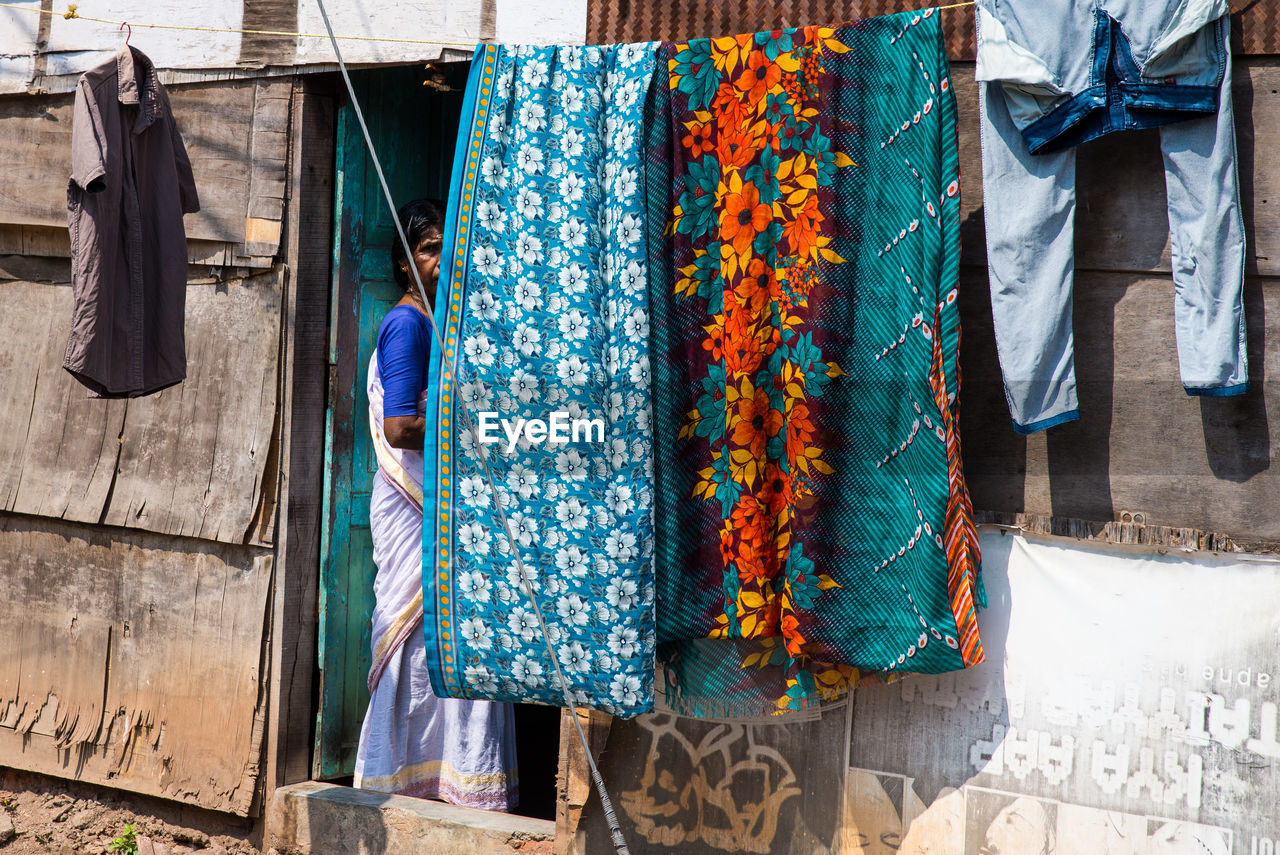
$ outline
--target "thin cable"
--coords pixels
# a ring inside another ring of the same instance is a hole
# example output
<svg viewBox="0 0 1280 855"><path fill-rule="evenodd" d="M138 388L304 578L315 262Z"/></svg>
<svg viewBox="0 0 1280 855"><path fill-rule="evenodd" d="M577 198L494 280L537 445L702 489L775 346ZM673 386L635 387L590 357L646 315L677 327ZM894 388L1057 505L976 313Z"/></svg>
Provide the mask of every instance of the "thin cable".
<svg viewBox="0 0 1280 855"><path fill-rule="evenodd" d="M294 32L271 30L224 28L190 25L138 23L112 20L79 14L77 4L70 4L65 12L0 1L0 7L53 16L57 15L69 20L83 20L121 26L127 23L140 28L241 34L295 38L337 39L358 41L440 45L475 49L476 41L460 42L431 39L419 39L365 36L336 36L332 34Z"/></svg>
<svg viewBox="0 0 1280 855"><path fill-rule="evenodd" d="M514 556L522 587L529 600L542 635L545 647L567 708L571 710L575 707L568 683L560 666L526 568L499 496L488 462L484 444L479 442L470 410L460 398L457 403L464 419L465 428L473 434L480 464L493 499L498 518ZM353 108L400 241L408 259L412 260L415 256L406 236L355 92L337 42L332 36L332 28L322 0L316 0L331 41ZM576 713L572 717L584 751L618 855L630 855L602 778L594 761L587 738ZM445 359L445 344L432 314L426 313L443 362L455 389L459 386L456 353L451 364ZM416 264L410 264L416 286L425 306L429 304Z"/></svg>

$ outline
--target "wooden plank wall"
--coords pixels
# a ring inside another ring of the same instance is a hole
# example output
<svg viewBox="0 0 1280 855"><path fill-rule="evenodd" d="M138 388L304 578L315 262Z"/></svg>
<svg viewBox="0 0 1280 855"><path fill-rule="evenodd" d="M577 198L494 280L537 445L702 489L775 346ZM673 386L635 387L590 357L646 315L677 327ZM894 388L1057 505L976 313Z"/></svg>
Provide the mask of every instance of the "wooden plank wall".
<svg viewBox="0 0 1280 855"><path fill-rule="evenodd" d="M0 608L0 649L17 653L0 657L0 763L246 814L254 807L268 709L263 636L272 571L278 471L278 373L282 268L249 279L191 284L188 293L188 380L145 399L95 400L61 367L72 292L65 284L0 281L0 440Z"/></svg>
<svg viewBox="0 0 1280 855"><path fill-rule="evenodd" d="M293 79L182 86L171 95L193 161L203 212L187 217L190 256L209 265L189 268L186 319L188 374L185 382L145 398L94 400L62 367L73 302L64 209L70 99L65 96L0 99L0 135L18 142L0 148L14 179L0 188L0 476L0 649L15 655L0 655L0 764L120 788L244 815L259 809L274 668L282 665L265 645L269 618L278 615L294 630L285 667L294 672L280 708L296 720L290 746L303 745L305 769L314 619L310 633L269 598L272 591L291 591L287 604L304 613L308 591L314 601L315 543L309 576L297 570L317 538L314 522L294 535L289 557L298 585L277 573L277 511L282 495L282 396L306 419L310 434L323 430L326 274L311 270L307 295L290 292L291 274L283 259ZM289 453L301 471L291 507L318 506L320 467L303 442ZM299 337L315 352L308 369L291 372ZM328 191L309 197L321 219L327 217ZM319 230L327 255L328 227Z"/></svg>
<svg viewBox="0 0 1280 855"><path fill-rule="evenodd" d="M81 525L43 518L0 515L0 573L6 593L0 604L0 736L0 760L4 765L181 800L207 808L245 814L253 801L264 729L260 664L264 608L273 560L271 550Z"/></svg>
<svg viewBox="0 0 1280 855"><path fill-rule="evenodd" d="M189 288L187 313L188 329L188 380L158 394L128 401L114 489L100 521L106 524L227 542L244 542L267 485L266 464L276 416L278 358L282 273L278 268L262 276ZM269 544L274 528L270 524L260 536Z"/></svg>
<svg viewBox="0 0 1280 855"><path fill-rule="evenodd" d="M269 646L270 676L270 710L265 778L267 789L311 779L311 735L315 720L312 686L317 659L317 590L319 574L328 364L330 275L333 227L335 99L325 81L309 75L295 82L291 135L293 140L286 243L291 272L282 338L281 414L285 428L281 437L283 523L277 543L277 572L272 596Z"/></svg>
<svg viewBox="0 0 1280 855"><path fill-rule="evenodd" d="M170 90L170 101L191 160L202 210L185 218L191 262L222 266L269 267L279 246L286 174L290 79L261 79L177 86ZM34 97L23 96L0 98L0 137L7 141L0 149L0 169L6 177L0 184L0 254L69 256L66 228L66 180L69 175L73 95Z"/></svg>
<svg viewBox="0 0 1280 855"><path fill-rule="evenodd" d="M282 275L278 268L253 278L194 284L188 288L187 321L188 380L145 398L106 401L86 398L85 390L61 367L71 314L72 288L62 285L0 280L0 374L8 379L0 388L0 510L236 543L245 542L268 486L265 469L275 420ZM274 528L269 524L257 537L269 544Z"/></svg>
<svg viewBox="0 0 1280 855"><path fill-rule="evenodd" d="M960 112L963 225L961 305L964 330L961 423L966 472L977 508L991 512L1104 522L1119 520L1125 512L1144 514L1147 524L1223 533L1242 546L1280 541L1280 469L1270 468L1274 448L1280 448L1280 388L1272 381L1280 367L1280 353L1273 343L1280 335L1280 164L1268 156L1265 142L1280 132L1280 63L1270 58L1239 58L1233 83L1241 192L1248 244L1245 309L1248 325L1251 390L1237 399L1188 397L1181 388L1176 351L1164 178L1157 131L1112 135L1079 148L1074 321L1081 420L1024 438L1011 429L995 349L987 281L977 103L972 63L953 62L953 79Z"/></svg>

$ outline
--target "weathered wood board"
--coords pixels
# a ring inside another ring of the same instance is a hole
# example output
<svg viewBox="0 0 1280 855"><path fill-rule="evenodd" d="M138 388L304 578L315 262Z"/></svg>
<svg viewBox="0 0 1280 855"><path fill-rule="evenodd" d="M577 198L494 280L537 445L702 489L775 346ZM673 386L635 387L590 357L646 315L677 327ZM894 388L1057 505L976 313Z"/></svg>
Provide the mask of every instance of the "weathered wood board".
<svg viewBox="0 0 1280 855"><path fill-rule="evenodd" d="M110 524L229 542L244 542L268 487L267 461L275 427L282 272L277 271L249 279L189 286L187 310L188 380L147 398L108 401L86 398L86 391L61 367L71 314L72 290L64 285L0 281L0 399L0 510L86 522ZM268 514L255 529L259 541L271 540L275 514Z"/></svg>
<svg viewBox="0 0 1280 855"><path fill-rule="evenodd" d="M0 15L0 43L7 46L28 45L34 47L37 42L39 33L40 16L32 12L13 10L12 14ZM36 57L34 53L18 54L10 47L0 59L0 80L12 81L8 87L3 87L3 91L18 91L17 86L20 82L32 79L35 73L35 65ZM21 0L21 4L33 8L40 8L40 0Z"/></svg>
<svg viewBox="0 0 1280 855"><path fill-rule="evenodd" d="M613 722L599 766L632 853L703 853L723 851L759 855L821 855L838 853L841 796L849 739L849 708L843 703L825 710L820 718L789 724L756 724L707 722L658 713ZM593 793L583 811L577 835L567 850L575 855L590 855L611 850L610 835L597 797Z"/></svg>
<svg viewBox="0 0 1280 855"><path fill-rule="evenodd" d="M283 337L281 437L283 524L277 540L277 581L273 588L269 649L271 658L271 720L268 733L266 771L269 801L271 788L309 780L315 711L311 701L316 662L319 576L328 374L328 333L334 167L335 105L332 95L314 77L301 79L294 93L292 120L297 145L292 149L291 184L286 255L290 270Z"/></svg>
<svg viewBox="0 0 1280 855"><path fill-rule="evenodd" d="M14 280L32 282L68 284L72 278L70 258L55 258L0 253L0 280Z"/></svg>
<svg viewBox="0 0 1280 855"><path fill-rule="evenodd" d="M278 356L283 270L279 268L269 274L219 285L205 285L188 288L187 379L179 385L128 402L115 485L102 519L104 523L213 540L240 542L245 541L267 479L275 479L266 467L275 424L278 389Z"/></svg>
<svg viewBox="0 0 1280 855"><path fill-rule="evenodd" d="M35 226L11 224L0 224L0 252L11 255L21 255L29 257L45 257L70 259L70 243L68 230L65 226ZM217 246L222 247L226 245L219 242Z"/></svg>
<svg viewBox="0 0 1280 855"><path fill-rule="evenodd" d="M191 160L202 211L184 218L193 261L209 260L214 254L210 247L194 244L211 242L228 247L228 262L244 266L265 266L278 249L287 171L287 138L290 80L264 79L192 85L170 89L170 101ZM0 183L0 224L9 227L0 241L7 253L69 255L66 233L66 179L70 172L70 147L73 97L69 95L0 98L0 136L7 141L0 149L0 169L7 179Z"/></svg>
<svg viewBox="0 0 1280 855"><path fill-rule="evenodd" d="M390 5L365 0L361 3L326 3L325 9L336 34L437 39L452 47L473 46L480 40L493 37L497 2L442 2L438 0L416 0ZM341 45L344 61L355 64L392 63L437 58L444 45L408 44L388 42L347 40ZM303 65L334 60L333 48L326 39L297 39L294 62ZM565 0L531 0L522 4L508 4L508 13L534 24ZM296 3L298 30L309 33L325 33L325 25L317 3L300 0ZM577 33L557 33L562 39L581 42L582 28L580 23ZM526 28L536 39L536 25Z"/></svg>
<svg viewBox="0 0 1280 855"><path fill-rule="evenodd" d="M1109 135L1077 149L1077 207L1075 219L1075 261L1078 274L1095 269L1170 273L1170 252L1164 172L1157 130ZM1236 119L1238 171L1247 242L1247 271L1252 274L1280 276L1280 166L1270 155L1271 141L1280 136L1280 65L1272 58L1237 58L1233 79L1233 102ZM956 63L951 66L959 114L962 198L962 258L965 264L986 265L985 226L982 205L982 178L978 105L973 63Z"/></svg>
<svg viewBox="0 0 1280 855"><path fill-rule="evenodd" d="M598 762L607 742L613 719L609 714L587 709L562 709L560 713L559 740L559 758L557 774L556 833L555 855L566 855L572 850L583 811L594 790L587 753L579 737L579 727L586 738L592 762Z"/></svg>
<svg viewBox="0 0 1280 855"><path fill-rule="evenodd" d="M244 815L251 807L259 766L264 715L264 678L260 672L262 633L273 558L268 550L0 514L0 572L6 591L0 605L0 723L0 764L139 792Z"/></svg>
<svg viewBox="0 0 1280 855"><path fill-rule="evenodd" d="M1185 395L1178 376L1171 279L1124 273L1091 273L1076 283L1074 302L1075 355L1081 419L1025 438L1014 432L1010 424L995 349L985 268L967 268L961 279L963 329L961 423L965 470L977 508L1103 521L1118 519L1124 511L1145 513L1146 523L1225 533L1237 541L1280 540L1280 472L1271 468L1273 449L1280 445L1280 389L1272 379L1280 369L1280 355L1273 343L1280 327L1280 281L1250 277L1245 290L1251 385L1248 395L1230 398L1202 398Z"/></svg>
<svg viewBox="0 0 1280 855"><path fill-rule="evenodd" d="M62 367L70 321L70 287L20 282L1 282L0 291L0 393L0 509L85 522L98 522L108 498L119 452L126 402L87 399L85 390Z"/></svg>

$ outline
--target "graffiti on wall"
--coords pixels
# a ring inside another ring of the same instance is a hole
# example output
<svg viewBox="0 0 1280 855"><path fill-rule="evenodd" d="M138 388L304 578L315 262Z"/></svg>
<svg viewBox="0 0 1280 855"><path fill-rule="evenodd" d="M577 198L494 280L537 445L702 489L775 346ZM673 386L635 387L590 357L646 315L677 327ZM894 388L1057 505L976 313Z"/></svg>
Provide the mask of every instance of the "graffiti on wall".
<svg viewBox="0 0 1280 855"><path fill-rule="evenodd" d="M692 733L683 733L677 716L660 714L642 717L636 721L651 738L637 788L622 791L619 802L638 833L651 843L669 847L700 842L723 850L756 853L771 853L783 805L801 794L796 773L780 750L759 741L756 725L733 723L688 728Z"/></svg>
<svg viewBox="0 0 1280 855"><path fill-rule="evenodd" d="M942 852L958 855L1113 853L1120 855L1274 855L1280 830L1280 774L1277 712L1280 694L1280 561L1248 557L1097 548L1072 541L1026 538L991 530L983 532L984 573L992 605L980 618L990 661L963 673L909 678L898 684L861 691L856 700L849 785L846 836L854 852Z"/></svg>

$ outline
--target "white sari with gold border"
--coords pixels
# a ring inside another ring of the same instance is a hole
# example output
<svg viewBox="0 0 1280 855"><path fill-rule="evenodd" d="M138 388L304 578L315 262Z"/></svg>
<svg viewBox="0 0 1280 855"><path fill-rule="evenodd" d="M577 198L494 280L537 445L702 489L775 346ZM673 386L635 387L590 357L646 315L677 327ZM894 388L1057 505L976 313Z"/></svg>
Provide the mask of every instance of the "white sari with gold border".
<svg viewBox="0 0 1280 855"><path fill-rule="evenodd" d="M370 428L379 467L370 502L370 519L376 575L374 584L375 602L371 632L372 664L368 677L371 698L361 731L353 784L361 789L439 799L461 805L506 811L516 803L518 794L513 710L509 704L437 698L432 690L426 667L422 620L422 453L391 447L383 432L383 388L375 350L369 364L368 387ZM422 413L427 397L425 391L418 404Z"/></svg>

